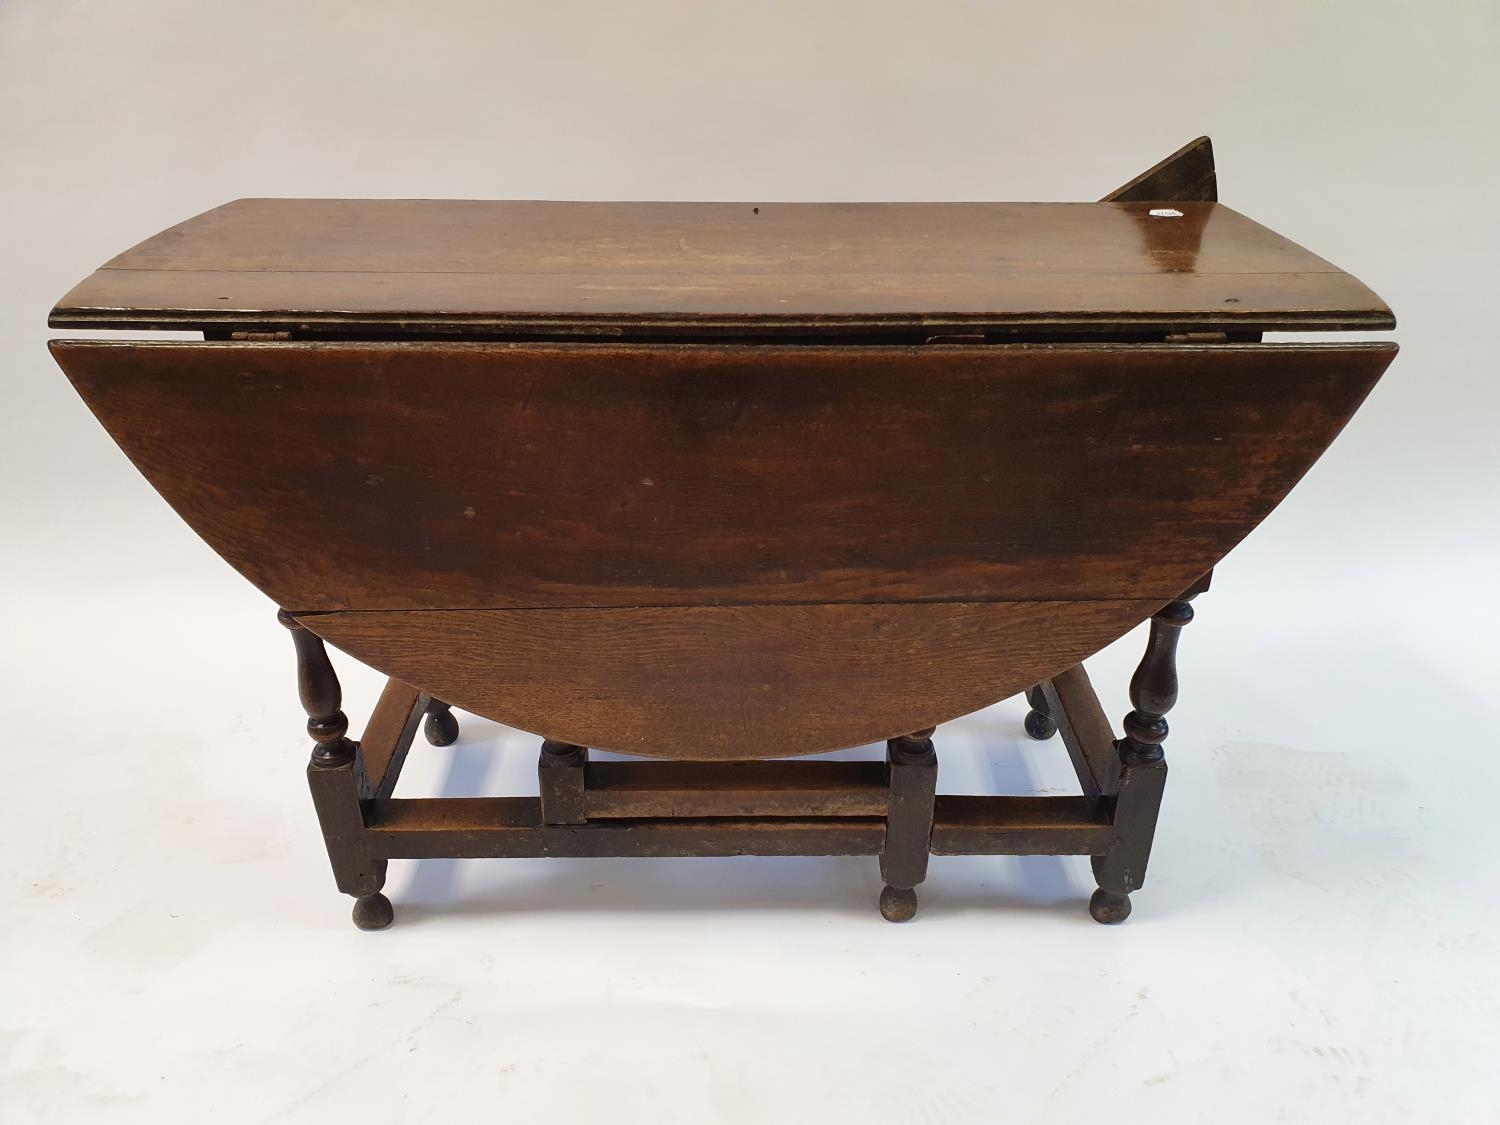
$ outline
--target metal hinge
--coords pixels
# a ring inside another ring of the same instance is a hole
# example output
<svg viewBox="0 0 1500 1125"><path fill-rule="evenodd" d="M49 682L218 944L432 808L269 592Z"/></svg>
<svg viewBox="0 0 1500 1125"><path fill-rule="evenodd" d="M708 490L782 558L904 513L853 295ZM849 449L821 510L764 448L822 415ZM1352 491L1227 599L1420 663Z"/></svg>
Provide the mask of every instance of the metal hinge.
<svg viewBox="0 0 1500 1125"><path fill-rule="evenodd" d="M291 339L291 333L287 330L244 330L231 332L229 338L234 341L285 341Z"/></svg>
<svg viewBox="0 0 1500 1125"><path fill-rule="evenodd" d="M1165 342L1172 343L1203 344L1218 344L1227 342L1227 336L1225 332L1209 332L1192 332L1173 334L1167 334L1164 338Z"/></svg>

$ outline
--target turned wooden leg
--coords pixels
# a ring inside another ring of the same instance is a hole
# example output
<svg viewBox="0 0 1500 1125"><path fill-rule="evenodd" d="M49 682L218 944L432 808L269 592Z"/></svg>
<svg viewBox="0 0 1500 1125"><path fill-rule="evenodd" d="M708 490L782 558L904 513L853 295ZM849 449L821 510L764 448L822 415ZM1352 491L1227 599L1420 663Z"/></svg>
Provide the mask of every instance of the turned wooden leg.
<svg viewBox="0 0 1500 1125"><path fill-rule="evenodd" d="M348 720L341 708L341 689L321 638L306 629L283 609L277 618L291 633L297 657L299 695L308 718L307 729L314 742L307 777L338 889L356 898L352 919L360 929L383 929L393 921L393 908L382 892L387 870L386 860L372 856L365 842L365 827L360 801L358 744L347 738Z"/></svg>
<svg viewBox="0 0 1500 1125"><path fill-rule="evenodd" d="M1102 924L1122 923L1131 913L1130 893L1143 885L1167 772L1162 746L1169 731L1166 716L1178 698L1176 652L1181 629L1193 619L1193 609L1186 599L1173 601L1153 616L1146 652L1131 681L1130 694L1133 710L1124 718L1125 737L1115 744L1122 765L1114 819L1114 837L1108 853L1093 856L1093 869L1099 887L1090 900L1090 914Z"/></svg>
<svg viewBox="0 0 1500 1125"><path fill-rule="evenodd" d="M431 745L442 747L452 745L457 739L459 731L458 723L448 703L434 698L429 702L424 723L424 735Z"/></svg>
<svg viewBox="0 0 1500 1125"><path fill-rule="evenodd" d="M1028 689L1025 694L1030 707L1024 721L1024 727L1028 736L1037 740L1048 740L1057 733L1057 725L1040 684Z"/></svg>
<svg viewBox="0 0 1500 1125"><path fill-rule="evenodd" d="M937 760L931 736L934 729L928 729L890 740L887 745L891 795L885 846L880 855L880 870L885 885L879 898L879 907L883 917L892 922L906 922L915 915L917 907L916 887L924 880L928 865L935 799Z"/></svg>

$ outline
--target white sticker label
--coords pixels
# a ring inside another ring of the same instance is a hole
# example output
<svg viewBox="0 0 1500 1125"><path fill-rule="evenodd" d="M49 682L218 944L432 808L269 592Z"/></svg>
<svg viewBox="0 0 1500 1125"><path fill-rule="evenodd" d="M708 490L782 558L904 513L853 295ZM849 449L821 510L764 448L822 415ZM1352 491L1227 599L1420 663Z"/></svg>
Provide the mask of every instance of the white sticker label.
<svg viewBox="0 0 1500 1125"><path fill-rule="evenodd" d="M1179 210L1168 208L1163 208L1159 209L1153 209L1149 211L1150 216L1156 217L1173 218L1183 217L1184 213Z"/></svg>

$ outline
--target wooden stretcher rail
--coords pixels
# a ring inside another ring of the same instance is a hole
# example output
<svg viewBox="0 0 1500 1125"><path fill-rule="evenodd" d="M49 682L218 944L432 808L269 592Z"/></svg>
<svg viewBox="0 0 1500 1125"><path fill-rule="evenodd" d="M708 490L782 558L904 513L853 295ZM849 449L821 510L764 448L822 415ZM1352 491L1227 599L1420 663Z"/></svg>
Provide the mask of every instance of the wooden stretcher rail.
<svg viewBox="0 0 1500 1125"><path fill-rule="evenodd" d="M886 816L890 803L889 767L883 762L779 761L723 762L591 762L585 769L585 799L588 818L669 817L707 817Z"/></svg>
<svg viewBox="0 0 1500 1125"><path fill-rule="evenodd" d="M882 817L701 817L617 818L575 825L543 824L540 800L528 797L488 798L380 799L366 804L366 840L372 854L384 858L469 857L473 858L784 855L877 855L886 844L887 821ZM1099 854L1107 849L1113 833L1106 800L1083 797L972 796L946 795L937 797L930 848L933 854Z"/></svg>
<svg viewBox="0 0 1500 1125"><path fill-rule="evenodd" d="M547 825L542 822L540 800L528 797L486 798L387 799L370 802L366 813L366 841L372 853L383 858L641 857L763 855L876 855L884 845L886 826L882 818L688 818L615 820L579 825Z"/></svg>
<svg viewBox="0 0 1500 1125"><path fill-rule="evenodd" d="M1090 797L975 796L941 795L937 797L930 851L937 855L1004 854L1095 855L1107 851L1113 832L1107 801Z"/></svg>

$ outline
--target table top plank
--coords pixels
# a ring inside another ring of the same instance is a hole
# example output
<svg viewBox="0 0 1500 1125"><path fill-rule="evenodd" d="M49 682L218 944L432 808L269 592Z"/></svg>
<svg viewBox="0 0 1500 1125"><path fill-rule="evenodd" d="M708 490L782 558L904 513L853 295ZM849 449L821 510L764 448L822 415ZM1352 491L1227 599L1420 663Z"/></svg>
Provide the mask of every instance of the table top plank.
<svg viewBox="0 0 1500 1125"><path fill-rule="evenodd" d="M1131 325L1147 328L1390 328L1395 320L1378 295L1330 263L1219 203L1179 203L1179 216L1153 216L1151 203L703 203L246 199L225 205L169 229L116 257L65 296L51 315L55 327L204 328L227 325L451 327L506 331L605 331L614 336L718 329L753 335L925 327L953 323L1005 331Z"/></svg>

